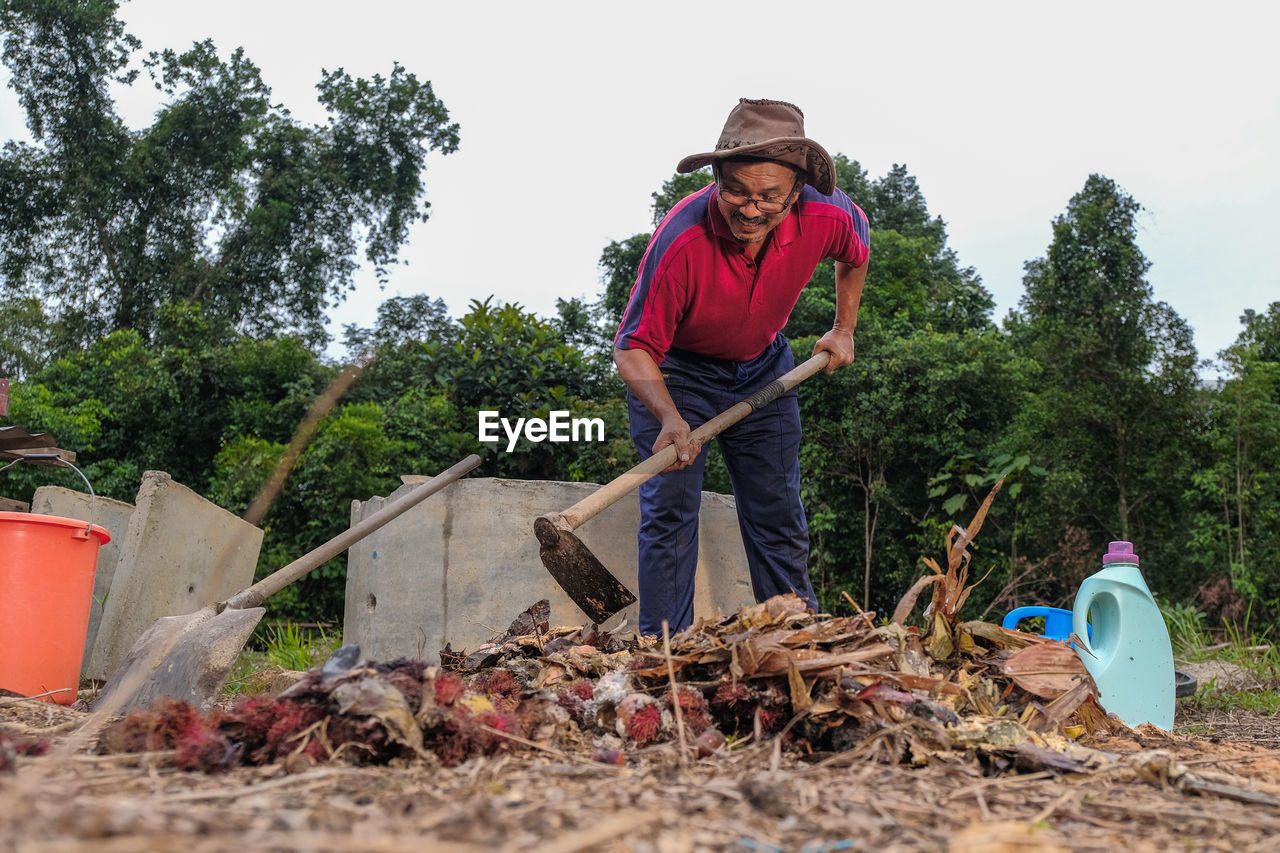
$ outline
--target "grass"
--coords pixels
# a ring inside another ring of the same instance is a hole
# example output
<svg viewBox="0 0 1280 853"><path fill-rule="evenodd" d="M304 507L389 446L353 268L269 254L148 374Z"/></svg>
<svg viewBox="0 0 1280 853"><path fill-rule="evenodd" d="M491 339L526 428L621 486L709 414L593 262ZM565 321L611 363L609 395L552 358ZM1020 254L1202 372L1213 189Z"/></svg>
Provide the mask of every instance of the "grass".
<svg viewBox="0 0 1280 853"><path fill-rule="evenodd" d="M1251 677L1258 686L1242 689L1219 683L1216 678L1201 682L1195 695L1185 700L1203 708L1228 711L1239 710L1260 714L1272 715L1280 713L1280 648L1270 640L1267 631L1254 632L1250 631L1248 614L1241 625L1227 625L1219 634L1208 628L1206 615L1189 605L1166 605L1161 607L1170 633L1176 664L1214 662L1232 665Z"/></svg>
<svg viewBox="0 0 1280 853"><path fill-rule="evenodd" d="M239 656L232 670L225 689L228 693L239 694L256 692L266 687L261 675L264 671L277 670L304 671L324 663L343 643L340 629L308 626L285 622L261 625Z"/></svg>

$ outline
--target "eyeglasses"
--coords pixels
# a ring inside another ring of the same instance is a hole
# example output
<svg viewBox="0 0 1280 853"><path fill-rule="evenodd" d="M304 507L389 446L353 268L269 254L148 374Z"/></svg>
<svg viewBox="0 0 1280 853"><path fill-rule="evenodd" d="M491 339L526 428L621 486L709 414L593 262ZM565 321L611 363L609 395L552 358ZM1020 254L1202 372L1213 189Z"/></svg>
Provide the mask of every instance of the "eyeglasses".
<svg viewBox="0 0 1280 853"><path fill-rule="evenodd" d="M771 198L759 199L729 191L721 184L716 185L721 198L732 207L742 207L750 203L754 204L761 214L771 215L779 213L786 209L792 202L792 197L795 192L797 181L793 185L792 189L784 199Z"/></svg>

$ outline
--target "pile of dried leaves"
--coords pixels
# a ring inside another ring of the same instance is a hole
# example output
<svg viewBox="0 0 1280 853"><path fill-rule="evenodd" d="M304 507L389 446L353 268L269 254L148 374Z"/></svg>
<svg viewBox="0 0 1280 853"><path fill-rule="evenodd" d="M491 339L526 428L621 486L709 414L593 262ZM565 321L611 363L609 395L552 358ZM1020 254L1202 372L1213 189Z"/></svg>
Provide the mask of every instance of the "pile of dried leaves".
<svg viewBox="0 0 1280 853"><path fill-rule="evenodd" d="M868 616L825 618L809 613L800 599L787 595L744 609L723 620L701 622L665 642L547 625L545 600L522 614L507 633L469 656L444 650L442 667L405 659L384 663L359 660L358 648L348 647L277 696L255 696L207 714L176 700L160 702L108 726L100 738L101 751L112 753L176 750L180 768L210 770L283 761L378 763L433 755L446 766L505 749L589 745L601 750L601 760L620 761L624 751L663 741L679 741L706 754L733 743L781 736L784 747L808 753L859 751L886 761L921 763L934 751L1020 743L1046 744L1055 736L1117 725L1098 708L1092 684L1074 652L1066 645L980 623L958 625L960 641L951 657L937 661L921 632L895 623L877 627Z"/></svg>
<svg viewBox="0 0 1280 853"><path fill-rule="evenodd" d="M731 745L777 737L784 748L808 755L849 752L888 763L922 764L935 752L973 751L997 765L1038 753L1040 762L1069 762L1070 740L1084 733L1125 728L1101 709L1092 680L1069 645L983 623L958 620L968 592L968 548L989 506L994 490L967 530L956 526L948 540L948 569L937 567L908 593L891 623L879 625L866 612L844 618L812 614L795 595L777 597L717 620L704 620L668 639L624 637L585 627L550 627L546 600L520 614L505 633L471 654L443 650L441 667L406 659L383 663L359 660L359 649L349 646L279 695L252 697L206 714L180 702L161 702L109 726L99 743L108 754L176 750L178 767L212 771L240 765L341 760L364 765L433 756L445 766L508 749L590 747L603 762L622 763L627 751L665 741L681 744L681 755L711 755ZM934 589L923 630L903 624L926 585Z"/></svg>

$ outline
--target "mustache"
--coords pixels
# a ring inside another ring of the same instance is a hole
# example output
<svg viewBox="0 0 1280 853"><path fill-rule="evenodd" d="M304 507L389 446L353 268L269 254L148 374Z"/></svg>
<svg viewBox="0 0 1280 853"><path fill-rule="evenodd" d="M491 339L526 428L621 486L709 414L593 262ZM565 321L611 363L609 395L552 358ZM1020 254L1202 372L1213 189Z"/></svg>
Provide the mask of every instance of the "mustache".
<svg viewBox="0 0 1280 853"><path fill-rule="evenodd" d="M732 218L736 221L751 225L763 225L768 221L769 217L765 215L749 218L744 216L738 211L733 211Z"/></svg>

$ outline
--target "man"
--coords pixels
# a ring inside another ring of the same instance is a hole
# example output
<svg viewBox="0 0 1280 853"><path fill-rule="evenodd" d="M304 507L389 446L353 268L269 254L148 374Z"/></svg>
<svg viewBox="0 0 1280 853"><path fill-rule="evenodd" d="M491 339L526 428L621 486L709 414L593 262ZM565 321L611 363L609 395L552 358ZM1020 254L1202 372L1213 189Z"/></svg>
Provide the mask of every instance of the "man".
<svg viewBox="0 0 1280 853"><path fill-rule="evenodd" d="M711 164L716 182L681 201L660 224L650 241L615 340L614 360L627 387L632 436L643 459L674 443L679 461L640 488L639 571L640 632L661 635L663 620L676 632L691 624L698 545L698 518L704 459L690 431L795 367L791 348L780 332L817 264L828 257L836 261L837 308L833 326L814 347L831 354L827 373L854 360L853 333L867 268L869 229L865 215L835 184L835 166L827 151L804 135L802 112L782 101L742 99L730 114L714 151L683 158L676 170L684 174ZM794 389L717 436L732 482L755 597L759 601L794 590L816 611L817 604L807 570L808 530L800 499L798 398Z"/></svg>

